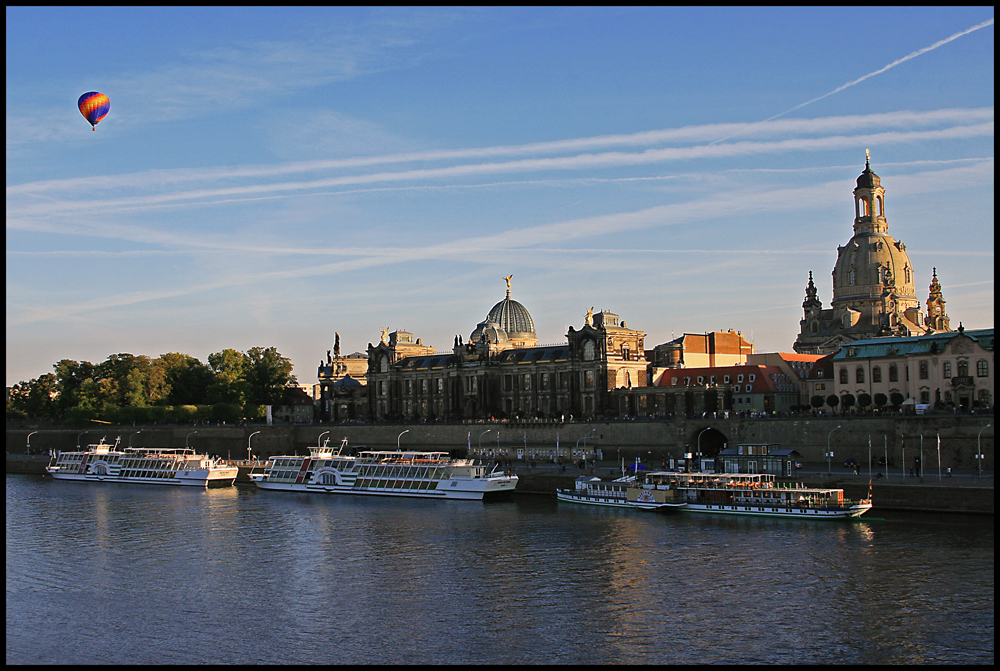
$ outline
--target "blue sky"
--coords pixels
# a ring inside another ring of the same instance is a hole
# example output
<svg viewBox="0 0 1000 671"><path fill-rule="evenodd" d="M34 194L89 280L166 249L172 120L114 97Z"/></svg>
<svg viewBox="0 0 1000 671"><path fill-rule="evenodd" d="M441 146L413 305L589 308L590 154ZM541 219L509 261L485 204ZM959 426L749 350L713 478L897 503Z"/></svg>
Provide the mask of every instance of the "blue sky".
<svg viewBox="0 0 1000 671"><path fill-rule="evenodd" d="M504 276L513 275L511 296L529 308L542 344L564 342L567 326L582 326L587 309L610 310L645 333L648 348L682 334L733 328L751 336L758 351L792 351L809 270L827 307L837 247L852 237L854 181L863 169L866 147L885 188L889 234L907 244L922 302L936 266L953 325L994 326L994 30L992 8L415 8L7 8L7 385L45 374L59 358L102 362L109 354L184 352L205 361L210 352L272 345L293 361L299 382L310 383L339 331L343 352L364 351L384 327L407 330L442 352L470 334L505 292ZM75 106L78 96L94 89L110 96L111 111L93 133Z"/></svg>

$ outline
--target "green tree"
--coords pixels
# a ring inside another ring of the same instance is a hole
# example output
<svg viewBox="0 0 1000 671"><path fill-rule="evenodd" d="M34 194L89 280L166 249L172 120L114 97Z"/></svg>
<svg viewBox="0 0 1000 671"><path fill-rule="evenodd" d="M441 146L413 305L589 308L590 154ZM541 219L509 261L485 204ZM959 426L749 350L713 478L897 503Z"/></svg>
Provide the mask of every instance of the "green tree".
<svg viewBox="0 0 1000 671"><path fill-rule="evenodd" d="M812 407L817 409L822 407L825 403L825 399L820 395L815 395L811 397L810 402Z"/></svg>
<svg viewBox="0 0 1000 671"><path fill-rule="evenodd" d="M876 393L873 398L875 405L880 409L886 405L889 400L885 394L881 393Z"/></svg>
<svg viewBox="0 0 1000 671"><path fill-rule="evenodd" d="M216 403L227 403L242 407L246 401L244 375L247 364L247 360L244 354L233 349L224 349L223 351L208 355L208 365L214 376L208 388L208 396L210 401Z"/></svg>
<svg viewBox="0 0 1000 671"><path fill-rule="evenodd" d="M849 393L845 393L841 399L841 403L845 411L849 410L849 409L855 405L856 401L855 397Z"/></svg>
<svg viewBox="0 0 1000 671"><path fill-rule="evenodd" d="M830 394L826 399L826 403L832 410L836 409L840 402L839 397L835 394Z"/></svg>
<svg viewBox="0 0 1000 671"><path fill-rule="evenodd" d="M857 403L860 408L865 408L869 407L872 403L872 397L866 393L861 393L857 399Z"/></svg>
<svg viewBox="0 0 1000 671"><path fill-rule="evenodd" d="M246 352L246 366L243 377L247 400L249 404L264 405L276 405L282 402L287 385L295 383L296 379L292 374L293 367L291 361L282 355L273 347L264 348L260 347L254 347Z"/></svg>
<svg viewBox="0 0 1000 671"><path fill-rule="evenodd" d="M901 393L897 392L892 392L890 395L890 401L892 405L897 407L902 405L905 400L905 398Z"/></svg>
<svg viewBox="0 0 1000 671"><path fill-rule="evenodd" d="M153 364L162 380L160 388L164 402L171 404L194 404L205 403L209 397L209 389L214 379L213 371L195 357L179 353L166 353L157 358Z"/></svg>
<svg viewBox="0 0 1000 671"><path fill-rule="evenodd" d="M90 408L97 399L84 396L91 391L83 391L84 383L88 380L93 380L95 365L87 361L79 362L67 359L63 359L54 365L54 373L56 377L58 392L57 406L59 414L64 414L71 409L83 405Z"/></svg>

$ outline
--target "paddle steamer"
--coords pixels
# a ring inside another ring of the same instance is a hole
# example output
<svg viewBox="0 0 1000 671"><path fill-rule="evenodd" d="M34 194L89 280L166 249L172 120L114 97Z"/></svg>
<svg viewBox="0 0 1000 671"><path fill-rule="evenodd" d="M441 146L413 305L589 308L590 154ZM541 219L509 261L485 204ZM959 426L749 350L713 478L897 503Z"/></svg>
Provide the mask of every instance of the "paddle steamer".
<svg viewBox="0 0 1000 671"><path fill-rule="evenodd" d="M647 482L660 486L674 487L686 505L682 510L689 512L729 515L788 517L814 519L843 519L859 517L872 508L871 490L867 499L853 501L844 499L844 489L810 487L797 483L778 483L774 474L699 473L651 472L647 476Z"/></svg>

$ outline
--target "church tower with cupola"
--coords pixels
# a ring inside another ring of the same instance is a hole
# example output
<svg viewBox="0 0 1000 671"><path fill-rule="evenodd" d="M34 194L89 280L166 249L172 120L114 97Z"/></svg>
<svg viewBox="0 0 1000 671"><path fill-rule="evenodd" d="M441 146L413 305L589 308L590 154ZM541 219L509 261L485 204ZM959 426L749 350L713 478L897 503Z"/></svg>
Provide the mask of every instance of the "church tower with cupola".
<svg viewBox="0 0 1000 671"><path fill-rule="evenodd" d="M929 287L929 295L927 301L927 315L925 320L928 334L944 332L950 331L950 321L945 310L945 305L946 301L943 298L942 288L936 274L936 269L934 267L932 281Z"/></svg>
<svg viewBox="0 0 1000 671"><path fill-rule="evenodd" d="M854 210L853 235L847 244L838 248L838 257L833 270L833 297L829 309L823 309L810 271L799 335L793 348L797 353L822 354L833 352L845 343L875 337L922 335L928 326L915 291L914 272L904 244L889 235L886 214L885 190L878 175L872 170L867 149L865 171L858 177L854 191ZM934 298L935 285L931 283L932 298L928 300L929 309ZM939 306L943 315L942 298Z"/></svg>

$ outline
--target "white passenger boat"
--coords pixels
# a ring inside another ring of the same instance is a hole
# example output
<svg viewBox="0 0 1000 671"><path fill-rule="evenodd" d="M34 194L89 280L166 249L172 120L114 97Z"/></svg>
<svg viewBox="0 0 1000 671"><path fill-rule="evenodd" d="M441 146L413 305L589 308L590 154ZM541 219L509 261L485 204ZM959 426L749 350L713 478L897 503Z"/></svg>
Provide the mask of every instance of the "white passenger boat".
<svg viewBox="0 0 1000 671"><path fill-rule="evenodd" d="M103 438L96 444L89 444L86 451L68 452L56 452L46 470L54 479L93 482L112 482L207 487L232 486L239 468L227 465L207 455L200 455L190 448L145 448L129 447L119 450L120 436L113 445L105 444Z"/></svg>
<svg viewBox="0 0 1000 671"><path fill-rule="evenodd" d="M392 451L362 451L356 456L343 454L346 440L338 449L326 446L309 448L310 456L279 456L270 458L263 473L251 473L249 477L260 489L289 491L472 500L503 498L512 495L519 477L494 470L474 460L450 458L447 452Z"/></svg>
<svg viewBox="0 0 1000 671"><path fill-rule="evenodd" d="M844 489L807 487L803 484L776 482L774 474L696 473L653 472L647 475L647 482L674 487L686 505L683 510L691 512L732 515L787 517L814 519L842 519L858 517L872 508L871 491L868 498L856 501L844 499Z"/></svg>
<svg viewBox="0 0 1000 671"><path fill-rule="evenodd" d="M665 484L639 483L634 475L627 475L608 482L595 477L580 476L576 481L574 490L565 489L557 490L557 500L561 502L610 507L631 508L668 512L685 507L686 503L680 500L676 488Z"/></svg>

